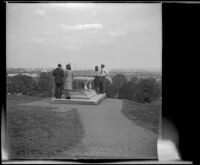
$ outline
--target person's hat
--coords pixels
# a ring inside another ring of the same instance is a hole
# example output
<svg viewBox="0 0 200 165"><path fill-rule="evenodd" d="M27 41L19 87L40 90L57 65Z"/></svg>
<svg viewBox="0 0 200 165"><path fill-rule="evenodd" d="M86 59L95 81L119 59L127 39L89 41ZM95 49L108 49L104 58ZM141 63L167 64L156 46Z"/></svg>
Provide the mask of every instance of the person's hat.
<svg viewBox="0 0 200 165"><path fill-rule="evenodd" d="M98 71L98 66L95 66L95 71Z"/></svg>
<svg viewBox="0 0 200 165"><path fill-rule="evenodd" d="M58 67L61 67L63 65L59 64L58 63Z"/></svg>
<svg viewBox="0 0 200 165"><path fill-rule="evenodd" d="M105 66L104 64L101 64L101 68Z"/></svg>
<svg viewBox="0 0 200 165"><path fill-rule="evenodd" d="M71 70L71 66L72 65L68 64L67 63L66 68Z"/></svg>

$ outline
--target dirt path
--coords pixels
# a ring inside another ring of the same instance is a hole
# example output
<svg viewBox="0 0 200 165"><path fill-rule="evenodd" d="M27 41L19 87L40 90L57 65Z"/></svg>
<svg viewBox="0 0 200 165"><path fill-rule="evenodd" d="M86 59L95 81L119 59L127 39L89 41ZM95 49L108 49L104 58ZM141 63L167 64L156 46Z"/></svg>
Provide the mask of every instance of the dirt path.
<svg viewBox="0 0 200 165"><path fill-rule="evenodd" d="M63 158L67 157L84 158L92 156L98 157L111 158L124 158L141 159L139 158L156 159L157 157L157 135L151 131L137 125L131 121L126 118L121 112L122 104L122 100L114 99L106 99L98 105L85 105L55 104L51 104L44 100L24 104L22 105L39 106L48 106L58 108L57 111L64 111L69 110L73 108L77 108L81 117L84 126L85 136L81 144L74 148L70 150L64 152L55 158Z"/></svg>

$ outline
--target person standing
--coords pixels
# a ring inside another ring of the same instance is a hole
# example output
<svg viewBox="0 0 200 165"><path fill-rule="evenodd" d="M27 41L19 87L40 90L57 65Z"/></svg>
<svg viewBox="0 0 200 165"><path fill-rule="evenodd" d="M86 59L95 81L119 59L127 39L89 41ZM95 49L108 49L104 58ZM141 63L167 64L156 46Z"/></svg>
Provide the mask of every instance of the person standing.
<svg viewBox="0 0 200 165"><path fill-rule="evenodd" d="M66 99L70 99L70 91L72 90L73 76L73 72L72 72L70 64L66 65L65 79L65 83L64 87L65 91Z"/></svg>
<svg viewBox="0 0 200 165"><path fill-rule="evenodd" d="M104 64L101 64L100 79L100 93L104 94L105 93L106 83L106 77L109 73L110 72L106 69Z"/></svg>
<svg viewBox="0 0 200 165"><path fill-rule="evenodd" d="M60 64L58 64L58 66L53 72L54 80L55 84L54 89L55 87L54 96L57 98L61 98L62 92L63 82L64 74L64 70L62 69L62 65Z"/></svg>
<svg viewBox="0 0 200 165"><path fill-rule="evenodd" d="M94 75L95 79L94 82L94 87L97 94L101 93L100 92L100 73L98 67L99 66L95 66L95 70Z"/></svg>

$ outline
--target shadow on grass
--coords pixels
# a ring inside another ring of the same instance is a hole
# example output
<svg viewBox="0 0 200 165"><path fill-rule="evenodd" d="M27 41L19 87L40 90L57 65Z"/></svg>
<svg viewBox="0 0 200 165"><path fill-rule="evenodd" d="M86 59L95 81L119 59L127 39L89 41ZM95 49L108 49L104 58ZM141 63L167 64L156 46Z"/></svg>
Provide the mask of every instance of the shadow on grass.
<svg viewBox="0 0 200 165"><path fill-rule="evenodd" d="M66 112L62 112L52 111L52 108L48 107L30 107L11 104L7 104L7 130L9 154L9 159L49 159L54 156L66 150L74 147L81 142L84 135L83 125L80 119L77 109L72 109Z"/></svg>
<svg viewBox="0 0 200 165"><path fill-rule="evenodd" d="M158 134L158 130L160 129L161 125L161 102L156 102L152 103L144 104L137 103L129 100L123 100L122 113L125 116L136 124L143 127L151 130L155 133Z"/></svg>

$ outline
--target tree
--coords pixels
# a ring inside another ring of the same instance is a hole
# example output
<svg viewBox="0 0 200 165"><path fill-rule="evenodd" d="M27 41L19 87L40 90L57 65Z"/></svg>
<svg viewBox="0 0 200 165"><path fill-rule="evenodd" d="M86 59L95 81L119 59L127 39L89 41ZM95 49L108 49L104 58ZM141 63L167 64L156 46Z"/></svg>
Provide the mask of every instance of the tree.
<svg viewBox="0 0 200 165"><path fill-rule="evenodd" d="M133 76L129 81L133 83L138 83L139 82L139 78L135 76Z"/></svg>
<svg viewBox="0 0 200 165"><path fill-rule="evenodd" d="M161 89L159 84L156 80L155 78L151 77L150 77L146 79L140 79L139 83L138 86L139 84L139 89L137 95L137 101L140 102L150 102L155 100L159 98L160 98L161 94Z"/></svg>
<svg viewBox="0 0 200 165"><path fill-rule="evenodd" d="M106 96L109 98L114 98L114 92L113 85L107 78L106 81L106 89L105 87Z"/></svg>
<svg viewBox="0 0 200 165"><path fill-rule="evenodd" d="M9 93L16 93L29 94L32 87L33 82L34 84L34 79L30 76L22 75L20 74L12 77L8 77L7 80L8 89L7 89Z"/></svg>
<svg viewBox="0 0 200 165"><path fill-rule="evenodd" d="M13 82L12 81L11 76L10 78L7 74L6 81L6 85L7 89L6 87L8 93L10 93L10 89L12 85Z"/></svg>
<svg viewBox="0 0 200 165"><path fill-rule="evenodd" d="M114 76L113 79L113 91L115 95L118 95L121 87L127 82L127 80L123 74L118 74Z"/></svg>
<svg viewBox="0 0 200 165"><path fill-rule="evenodd" d="M136 96L138 88L138 84L137 83L132 81L128 81L128 82L124 84L121 88L119 92L119 98L122 99L128 99L136 101L134 100L136 100Z"/></svg>
<svg viewBox="0 0 200 165"><path fill-rule="evenodd" d="M38 85L37 83L38 90L41 94L41 96L51 96L52 94L53 82L54 84L52 74L49 72L41 72L41 73L38 80Z"/></svg>
<svg viewBox="0 0 200 165"><path fill-rule="evenodd" d="M136 98L136 94L138 89L138 86L139 78L135 76L134 75L131 79L122 86L119 92L119 98L122 99L127 99L134 100L135 102Z"/></svg>
<svg viewBox="0 0 200 165"><path fill-rule="evenodd" d="M35 81L31 76L22 75L21 77L22 83L21 85L22 89L22 94L26 94L29 95L33 84Z"/></svg>
<svg viewBox="0 0 200 165"><path fill-rule="evenodd" d="M156 81L156 79L151 77L144 79L138 79L134 77L135 78L133 78L122 86L119 92L119 98L122 99L129 99L140 103L151 102L161 97L161 87L160 82Z"/></svg>

